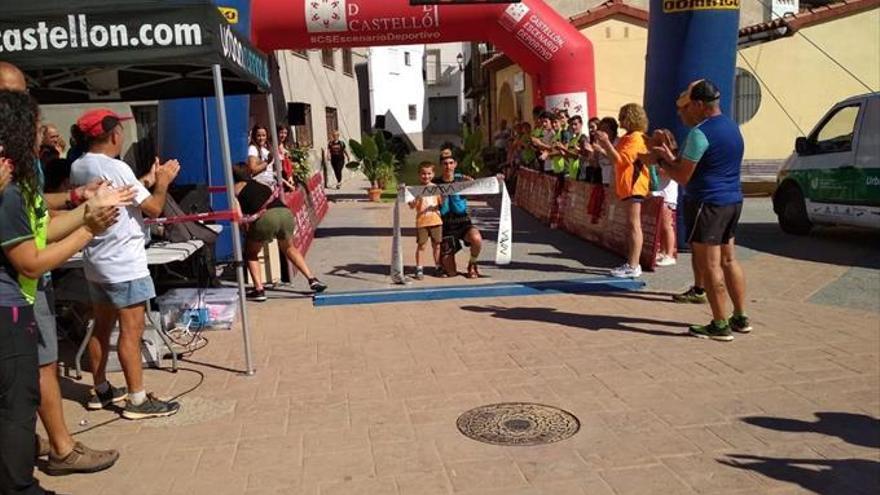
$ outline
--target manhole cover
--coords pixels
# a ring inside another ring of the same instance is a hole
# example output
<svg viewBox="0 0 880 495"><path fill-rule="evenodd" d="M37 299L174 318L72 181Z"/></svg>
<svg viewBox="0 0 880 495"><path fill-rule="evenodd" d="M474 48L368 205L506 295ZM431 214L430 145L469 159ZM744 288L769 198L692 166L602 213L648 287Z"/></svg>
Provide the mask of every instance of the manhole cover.
<svg viewBox="0 0 880 495"><path fill-rule="evenodd" d="M478 407L462 414L457 421L457 427L465 436L478 441L497 445L514 446L524 446L554 443L568 438L577 433L580 427L579 420L573 415L563 410L545 405L528 403L504 403Z"/></svg>

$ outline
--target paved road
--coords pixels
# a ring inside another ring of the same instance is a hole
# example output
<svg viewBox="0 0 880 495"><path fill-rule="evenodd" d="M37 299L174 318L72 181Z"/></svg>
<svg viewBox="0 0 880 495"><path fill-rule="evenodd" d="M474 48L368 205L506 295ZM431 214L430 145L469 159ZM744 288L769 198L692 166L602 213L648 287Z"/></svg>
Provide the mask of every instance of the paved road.
<svg viewBox="0 0 880 495"><path fill-rule="evenodd" d="M179 374L149 371L147 385L162 395L175 395L197 387L182 398L184 410L173 418L148 422L114 421L114 412L86 412L76 401L86 397L87 386L64 379L66 420L74 431L93 428L77 436L91 446L120 448L123 455L115 468L99 474L41 479L51 488L78 494L390 494L394 495L867 494L880 491L880 320L878 312L876 235L830 230L806 239L780 235L767 214L767 200L751 200L747 205L741 252L749 282L754 333L729 343L707 342L683 335L687 324L708 319L707 307L673 305L664 290L686 285L687 267L679 267L649 276L649 288L641 293L542 296L324 308L314 308L309 300L278 291L269 303L250 305L258 370L255 377L241 377L241 338L238 332L212 332L209 345L194 355ZM386 285L388 205L335 204L309 259L335 288ZM456 429L456 417L475 406L512 401L538 402L564 408L580 418L581 430L569 440L541 447L496 447L465 439ZM493 279L534 276L553 266L557 277L578 277L614 264L615 258L517 215L519 266L509 271L486 269Z"/></svg>
<svg viewBox="0 0 880 495"><path fill-rule="evenodd" d="M880 233L841 228L818 228L810 237L788 236L778 228L769 198L751 198L746 201L739 236L739 258L759 263L763 260L783 261L815 275L807 284L814 290L807 296L816 303L880 312ZM338 200L333 206L334 212L323 224L309 259L334 290L367 290L393 287L388 276L390 263L391 205L362 203L363 194L353 183L347 190L329 193ZM490 261L494 258L497 212L483 203L473 203L476 223L482 230L487 243L482 254L484 283L568 279L607 274L608 270L622 262L619 257L566 233L549 229L521 210L514 208L514 262L509 266L497 267ZM644 276L649 291L676 291L688 287L691 282L689 254L682 254L678 266L659 269ZM403 216L405 261L410 272L414 263L414 222L412 213L405 209ZM430 277L416 286L462 284L465 279L441 280ZM466 264L466 254L461 253L459 266Z"/></svg>

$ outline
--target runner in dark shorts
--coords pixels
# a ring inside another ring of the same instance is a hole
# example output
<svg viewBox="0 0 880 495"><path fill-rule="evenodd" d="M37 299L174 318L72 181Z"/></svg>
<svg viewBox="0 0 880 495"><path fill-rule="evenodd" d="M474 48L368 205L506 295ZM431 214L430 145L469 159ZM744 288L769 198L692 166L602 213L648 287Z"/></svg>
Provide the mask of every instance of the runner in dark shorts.
<svg viewBox="0 0 880 495"><path fill-rule="evenodd" d="M463 244L470 248L470 256L467 269L467 278L476 278L480 276L477 261L482 248L482 238L480 232L472 223L468 213L467 200L459 195L455 194L444 197L440 210L443 222L443 239L441 245L441 261L443 272L447 276L453 276L457 274L455 259L455 254L460 250ZM434 183L441 184L472 180L470 177L455 173L457 163L450 149L441 150L440 162L443 172L441 176L434 179Z"/></svg>
<svg viewBox="0 0 880 495"><path fill-rule="evenodd" d="M742 203L722 206L717 206L690 200L686 200L684 206L685 224L689 243L700 243L710 245L721 245L728 244L735 236L742 209Z"/></svg>
<svg viewBox="0 0 880 495"><path fill-rule="evenodd" d="M651 151L661 159L660 164L674 180L685 186L685 218L689 241L692 245L695 264L695 278L703 280L712 312L712 321L706 325L692 325L688 331L696 337L724 341L734 340L732 331L747 333L753 330L745 313L745 279L741 268L735 257L735 235L742 209L741 166L744 153L744 142L737 123L721 113L719 102L722 94L709 80L698 80L690 84L677 101L680 117L685 124L692 127L680 157L676 158L666 144L655 147ZM726 304L729 293L734 309L732 316L728 316Z"/></svg>
<svg viewBox="0 0 880 495"><path fill-rule="evenodd" d="M442 232L441 255L448 256L454 256L462 249L462 245L470 247L468 240L468 235L474 227L469 216L462 216L450 215L445 217Z"/></svg>

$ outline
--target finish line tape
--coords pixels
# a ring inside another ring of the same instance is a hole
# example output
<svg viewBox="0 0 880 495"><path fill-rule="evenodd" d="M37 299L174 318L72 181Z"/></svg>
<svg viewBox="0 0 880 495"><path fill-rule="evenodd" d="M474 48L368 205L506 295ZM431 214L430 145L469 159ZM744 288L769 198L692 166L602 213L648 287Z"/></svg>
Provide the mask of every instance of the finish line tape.
<svg viewBox="0 0 880 495"><path fill-rule="evenodd" d="M505 183L499 176L468 181L438 184L423 186L403 187L398 193L393 212L393 227L391 273L391 280L396 283L403 283L405 279L401 246L402 239L400 217L400 205L409 203L422 196L477 195L488 195L501 194L502 198L496 247L495 264L500 265L510 264L512 257L512 227L510 199Z"/></svg>
<svg viewBox="0 0 880 495"><path fill-rule="evenodd" d="M373 304L460 299L565 294L578 294L604 292L636 291L644 287L645 283L639 280L604 277L582 279L490 284L473 284L456 286L341 292L316 294L313 299L313 305L317 307L332 306Z"/></svg>

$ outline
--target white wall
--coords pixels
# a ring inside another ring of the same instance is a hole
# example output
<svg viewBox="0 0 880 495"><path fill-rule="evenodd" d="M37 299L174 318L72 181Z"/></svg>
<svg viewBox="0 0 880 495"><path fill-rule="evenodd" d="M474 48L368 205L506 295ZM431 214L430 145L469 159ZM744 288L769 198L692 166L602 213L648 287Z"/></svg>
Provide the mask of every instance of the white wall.
<svg viewBox="0 0 880 495"><path fill-rule="evenodd" d="M373 115L371 121L375 122L375 115L386 115L386 129L393 134L406 134L416 148L422 149L423 143L423 133L425 125L425 106L426 96L423 75L425 45L406 45L402 46L378 47L369 49L370 102ZM410 118L409 106L413 104L416 108L415 120ZM404 64L408 52L410 65Z"/></svg>
<svg viewBox="0 0 880 495"><path fill-rule="evenodd" d="M312 168L320 166L321 150L326 146L327 138L326 107L337 109L339 128L342 139L346 141L351 138L360 139L361 134L360 115L360 106L358 98L358 87L355 71L350 74L344 73L342 49L335 49L334 54L334 69L323 66L321 50L307 50L307 58L288 50L276 51L285 98L287 102L297 102L309 104L311 108L313 141L312 154ZM365 50L356 49L352 52L353 66L366 60Z"/></svg>
<svg viewBox="0 0 880 495"><path fill-rule="evenodd" d="M427 84L427 97L459 97L459 114L464 114L464 100L463 96L464 84L464 72L459 67L458 56L462 55L462 64L464 64L465 43L446 43L444 44L426 45L426 53L436 50L440 51L439 64L440 75L435 84ZM426 66L426 70L432 70L431 66Z"/></svg>
<svg viewBox="0 0 880 495"><path fill-rule="evenodd" d="M426 94L428 101L426 109L426 130L425 147L437 147L442 143L448 141L455 142L458 132L451 131L461 123L461 116L466 113L464 93L464 71L458 67L466 64L465 53L469 51L470 44L458 42L452 43L426 45L425 67L426 73ZM449 101L454 97L456 103L454 112L449 110ZM432 104L434 98L443 98L443 102L437 101Z"/></svg>

